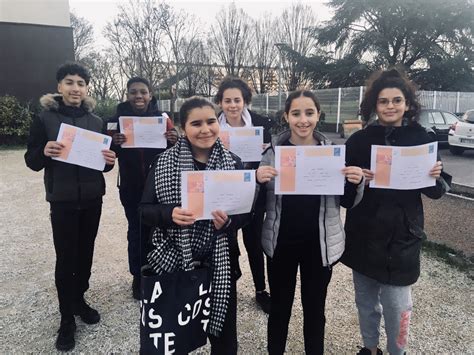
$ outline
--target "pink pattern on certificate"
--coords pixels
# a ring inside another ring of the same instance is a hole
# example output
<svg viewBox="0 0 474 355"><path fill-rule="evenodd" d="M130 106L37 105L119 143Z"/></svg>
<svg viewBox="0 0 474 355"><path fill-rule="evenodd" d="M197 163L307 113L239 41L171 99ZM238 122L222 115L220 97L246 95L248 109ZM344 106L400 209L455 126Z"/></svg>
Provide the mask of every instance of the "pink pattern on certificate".
<svg viewBox="0 0 474 355"><path fill-rule="evenodd" d="M77 130L76 128L72 126L68 126L64 125L63 132L61 139L61 143L63 143L65 147L62 149L59 158L66 160L67 160L69 154L71 150L76 134Z"/></svg>
<svg viewBox="0 0 474 355"><path fill-rule="evenodd" d="M388 147L378 147L376 153L376 162L375 177L374 179L377 186L389 186L390 184L391 169L392 161L392 148Z"/></svg>
<svg viewBox="0 0 474 355"><path fill-rule="evenodd" d="M124 118L122 119L123 129L123 133L126 137L126 142L122 145L127 146L134 146L134 128L133 119L131 118Z"/></svg>
<svg viewBox="0 0 474 355"><path fill-rule="evenodd" d="M292 148L281 148L280 154L280 165L281 169L280 174L280 191L290 192L295 191L296 187L296 149Z"/></svg>
<svg viewBox="0 0 474 355"><path fill-rule="evenodd" d="M195 218L199 218L203 216L204 208L204 174L199 172L188 174L187 188L188 198L188 210L194 213Z"/></svg>

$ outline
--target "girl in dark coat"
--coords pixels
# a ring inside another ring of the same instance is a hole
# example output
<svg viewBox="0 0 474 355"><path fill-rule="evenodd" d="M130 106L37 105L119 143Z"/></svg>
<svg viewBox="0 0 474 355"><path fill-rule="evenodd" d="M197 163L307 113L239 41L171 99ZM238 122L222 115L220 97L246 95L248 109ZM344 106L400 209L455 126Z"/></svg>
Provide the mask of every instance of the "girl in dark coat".
<svg viewBox="0 0 474 355"><path fill-rule="evenodd" d="M219 116L219 123L221 127L264 127L264 144L269 144L271 140L270 128L274 125L272 120L249 110L248 105L250 104L252 95L249 87L242 79L228 76L221 83L215 98L215 102L221 107L222 111ZM262 191L257 198L250 223L242 229L244 244L247 252L256 292L256 301L265 313L270 313L270 295L266 291L265 278L264 255L261 245L261 233L265 206L264 205L264 191ZM260 162L248 162L244 164L246 169L257 169Z"/></svg>
<svg viewBox="0 0 474 355"><path fill-rule="evenodd" d="M434 199L440 198L448 187L442 176L442 163L438 161L428 174L436 179L435 186L411 190L377 189L366 186L362 201L354 208L347 211L345 227L346 233L346 248L342 259L343 263L352 268L355 291L355 299L359 315L360 328L364 346L358 354L382 354L378 348L380 321L383 314L387 336L387 345L389 354L403 354L407 345L409 324L412 308L411 285L417 281L420 271L420 252L422 240L426 237L423 230L423 210L421 194ZM429 143L430 138L424 128L417 123L420 107L416 97L414 85L403 75L394 69L377 73L370 79L361 107L362 116L367 121L377 114L377 119L364 129L353 134L347 141L347 164L360 166L364 172L367 185L374 177L374 172L370 171L371 145L413 146Z"/></svg>

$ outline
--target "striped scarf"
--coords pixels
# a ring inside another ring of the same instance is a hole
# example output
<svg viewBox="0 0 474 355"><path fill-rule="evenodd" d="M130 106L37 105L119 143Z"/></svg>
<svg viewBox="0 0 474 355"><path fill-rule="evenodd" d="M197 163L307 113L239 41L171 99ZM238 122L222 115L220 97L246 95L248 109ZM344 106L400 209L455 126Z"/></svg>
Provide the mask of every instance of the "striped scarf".
<svg viewBox="0 0 474 355"><path fill-rule="evenodd" d="M211 309L207 332L218 337L221 334L229 300L231 284L231 275L228 239L224 233L218 235L212 220L200 220L190 226L182 227L174 224L164 230L158 227L154 229L152 239L153 249L148 255L148 260L151 266L157 274L170 273L180 270L193 270L192 260L197 254L210 255L209 260L212 269L211 284ZM155 188L158 204L181 204L181 171L195 171L192 152L189 141L185 138L180 138L175 146L161 154L157 161L155 172ZM235 170L235 161L218 138L213 147L205 170ZM210 243L210 238L216 235L215 241Z"/></svg>

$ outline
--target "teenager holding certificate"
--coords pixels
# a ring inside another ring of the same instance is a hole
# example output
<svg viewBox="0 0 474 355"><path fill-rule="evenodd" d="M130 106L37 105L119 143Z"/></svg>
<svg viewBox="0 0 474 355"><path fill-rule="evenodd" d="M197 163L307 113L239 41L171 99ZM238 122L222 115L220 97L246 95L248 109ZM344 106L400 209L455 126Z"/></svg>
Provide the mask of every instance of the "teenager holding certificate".
<svg viewBox="0 0 474 355"><path fill-rule="evenodd" d="M134 77L127 81L127 100L117 106L116 115L108 121L109 132L113 133L113 144L111 149L117 153L119 164L119 186L120 200L123 206L128 223L127 237L128 243L128 251L129 271L133 275L132 294L135 299L140 300L140 268L144 265L146 252L141 251L149 245L148 238L149 230L142 226L141 235L138 211L138 205L142 195L143 189L150 165L157 154L162 153L165 149L153 148L122 148L121 144L126 143L126 136L120 132L119 116L152 117L165 116L158 108L156 99L152 94L150 84L146 79L139 77ZM169 148L177 141L177 133L171 120L166 115L167 129L165 135Z"/></svg>
<svg viewBox="0 0 474 355"><path fill-rule="evenodd" d="M371 188L368 184L375 176L371 170L371 145L400 146L412 146L430 143L430 138L426 130L417 123L420 107L413 84L396 69L376 73L370 78L361 107L362 117L367 121L377 118L364 129L353 134L346 143L348 163L362 167L366 178L366 185L362 201L354 208L347 211L345 227L346 233L346 249L341 261L353 269L353 277L355 292L355 301L358 309L360 329L364 345L359 354L382 354L378 348L380 329L380 322L383 315L387 337L387 346L389 354L404 354L407 345L409 325L412 308L411 285L417 281L420 273L420 252L422 241L425 237L423 229L423 210L421 194L434 199L440 198L448 187L442 176L442 162L437 162L427 174L436 179L436 186L410 190ZM385 156L382 163L388 164Z"/></svg>
<svg viewBox="0 0 474 355"><path fill-rule="evenodd" d="M233 77L225 77L221 83L215 98L215 102L221 107L222 111L218 117L219 123L222 128L238 127L263 127L263 141L265 145L271 142L271 135L270 130L273 124L272 120L257 114L249 110L248 106L251 102L252 93L249 87L242 79ZM243 238L256 291L256 301L265 313L269 313L270 309L270 296L266 290L265 279L264 255L261 245L261 234L264 212L264 192L262 191L257 198L250 223L242 229ZM258 169L259 162L245 163L245 169Z"/></svg>
<svg viewBox="0 0 474 355"><path fill-rule="evenodd" d="M275 146L331 145L325 136L315 130L321 112L320 103L311 91L297 91L290 94L286 100L284 117L288 123L290 129L282 133L272 141L271 145L265 152L257 172L257 181L266 187L266 213L262 233L262 243L265 253L271 258L269 272L271 299L271 309L268 324L268 350L270 354L284 354L296 283L296 277L299 266L301 278L301 296L304 319L304 334L305 350L307 354L324 354L325 302L327 289L332 273L331 266L338 261L344 250L344 233L339 213L339 204L350 209L362 198L363 184L363 173L361 168L353 166L344 167L341 172L346 178L343 196L324 195L275 195L275 176L279 174L275 167Z"/></svg>
<svg viewBox="0 0 474 355"><path fill-rule="evenodd" d="M75 336L76 325L74 315L79 315L86 324L93 324L100 321L100 314L86 303L84 296L89 287L95 240L102 210L102 197L105 193L105 182L101 171L96 170L55 160L66 148L64 143L56 141L62 123L96 132L103 133L103 120L92 113L96 102L86 95L90 78L88 71L77 63L67 63L60 67L56 74L59 94L46 94L40 100L43 110L32 123L25 160L28 167L35 171L44 170L44 180L47 200L50 204L50 213L56 257L55 278L61 316L61 321L56 342L56 348L61 351L71 350L75 345ZM112 170L115 160L115 153L107 149L101 152L106 163L104 171Z"/></svg>
<svg viewBox="0 0 474 355"><path fill-rule="evenodd" d="M203 248L207 247L204 254L209 254L208 261L212 266L211 312L207 330L211 344L211 354L237 354L236 312L237 308L236 282L240 275L238 260L237 231L247 219L247 215L228 216L225 212L218 210L212 212L214 220L197 220L193 213L181 207L181 172L201 170L236 170L244 168L240 159L226 149L219 138L219 124L212 103L202 98L197 97L186 100L180 110L180 120L184 134L173 147L159 155L151 170L146 182L141 205L143 222L153 228L152 249L148 256L148 261L153 270L159 274L181 270L188 270L189 265L186 261L186 256L194 256L203 252ZM214 243L208 241L215 237Z"/></svg>

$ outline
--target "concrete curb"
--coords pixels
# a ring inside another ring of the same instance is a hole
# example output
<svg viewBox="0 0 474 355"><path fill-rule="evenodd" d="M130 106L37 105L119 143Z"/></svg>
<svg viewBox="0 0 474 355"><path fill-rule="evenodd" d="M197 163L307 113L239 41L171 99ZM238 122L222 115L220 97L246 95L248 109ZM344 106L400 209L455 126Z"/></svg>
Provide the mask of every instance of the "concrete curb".
<svg viewBox="0 0 474 355"><path fill-rule="evenodd" d="M462 195L474 198L474 186L466 185L455 183L453 182L451 185L451 189L450 193Z"/></svg>

